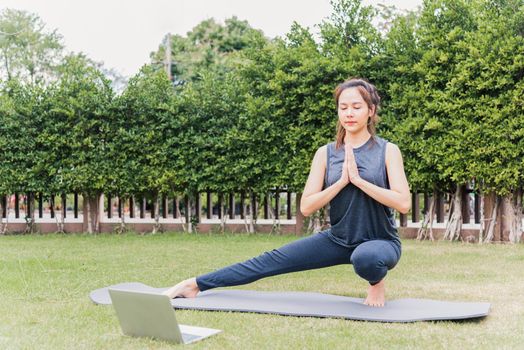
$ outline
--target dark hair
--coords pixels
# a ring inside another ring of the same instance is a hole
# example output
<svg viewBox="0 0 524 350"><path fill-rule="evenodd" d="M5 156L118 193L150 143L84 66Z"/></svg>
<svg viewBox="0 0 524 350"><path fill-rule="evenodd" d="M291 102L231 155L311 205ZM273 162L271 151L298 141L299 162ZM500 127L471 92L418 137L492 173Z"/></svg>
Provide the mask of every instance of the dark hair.
<svg viewBox="0 0 524 350"><path fill-rule="evenodd" d="M376 134L376 126L379 121L378 111L380 103L380 97L375 86L364 79L358 78L350 78L337 86L334 92L334 97L337 110L338 110L339 97L343 91L349 88L357 88L360 94L370 109L374 107L374 112L368 121L367 128L373 139ZM345 129L338 119L336 130L336 148L338 149L344 143Z"/></svg>

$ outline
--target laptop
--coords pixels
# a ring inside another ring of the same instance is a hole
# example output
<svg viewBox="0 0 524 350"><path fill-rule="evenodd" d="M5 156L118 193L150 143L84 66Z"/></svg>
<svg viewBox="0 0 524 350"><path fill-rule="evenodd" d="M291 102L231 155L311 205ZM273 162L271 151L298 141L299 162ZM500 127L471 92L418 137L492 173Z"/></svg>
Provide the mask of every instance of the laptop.
<svg viewBox="0 0 524 350"><path fill-rule="evenodd" d="M221 330L206 328L183 325L179 325L176 319L174 310L169 297L160 293L150 292L122 290L109 288L110 297L120 323L123 333L127 335L141 337L148 337L165 340L180 344L187 344L192 343L221 332Z"/></svg>

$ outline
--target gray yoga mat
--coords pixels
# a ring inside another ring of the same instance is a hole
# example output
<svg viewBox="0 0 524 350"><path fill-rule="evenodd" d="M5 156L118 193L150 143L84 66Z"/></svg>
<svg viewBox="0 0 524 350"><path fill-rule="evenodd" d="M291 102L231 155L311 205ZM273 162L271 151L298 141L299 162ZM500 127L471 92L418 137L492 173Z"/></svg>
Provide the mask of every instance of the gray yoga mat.
<svg viewBox="0 0 524 350"><path fill-rule="evenodd" d="M408 322L438 320L458 320L484 317L488 315L491 304L482 302L452 302L423 299L403 299L387 301L384 307L378 308L367 306L362 303L363 299L350 297L308 292L269 292L245 290L230 290L212 290L199 293L196 298L176 298L171 301L174 308L219 311L230 311L264 313L295 316L324 317L341 318L355 320L387 322ZM161 292L168 288L154 288L141 283L133 282L119 284L95 290L90 293L91 300L96 304L107 305L112 304L107 288L115 288L136 291Z"/></svg>

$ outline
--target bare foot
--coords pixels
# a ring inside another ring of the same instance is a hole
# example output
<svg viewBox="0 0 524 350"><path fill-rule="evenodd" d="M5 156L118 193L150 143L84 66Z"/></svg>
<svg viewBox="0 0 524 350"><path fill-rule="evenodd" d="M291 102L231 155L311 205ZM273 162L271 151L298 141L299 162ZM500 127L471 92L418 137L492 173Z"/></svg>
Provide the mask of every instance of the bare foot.
<svg viewBox="0 0 524 350"><path fill-rule="evenodd" d="M167 290L161 293L168 296L172 299L177 297L192 298L196 297L199 291L200 291L196 282L196 278L191 278L183 281L179 283Z"/></svg>
<svg viewBox="0 0 524 350"><path fill-rule="evenodd" d="M375 307L383 307L385 302L385 284L384 279L378 283L374 285L370 285L368 289L368 293L367 297L364 302L364 304Z"/></svg>

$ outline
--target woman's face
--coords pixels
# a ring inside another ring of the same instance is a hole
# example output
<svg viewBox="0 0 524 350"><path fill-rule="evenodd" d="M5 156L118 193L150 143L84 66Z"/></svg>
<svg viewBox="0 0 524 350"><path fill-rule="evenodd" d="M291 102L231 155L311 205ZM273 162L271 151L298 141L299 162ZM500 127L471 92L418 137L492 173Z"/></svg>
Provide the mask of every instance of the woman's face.
<svg viewBox="0 0 524 350"><path fill-rule="evenodd" d="M353 133L357 133L363 130L367 130L367 126L368 120L374 113L373 109L370 109L365 101L356 87L352 87L343 90L339 97L338 104L338 113L339 121L346 131Z"/></svg>

